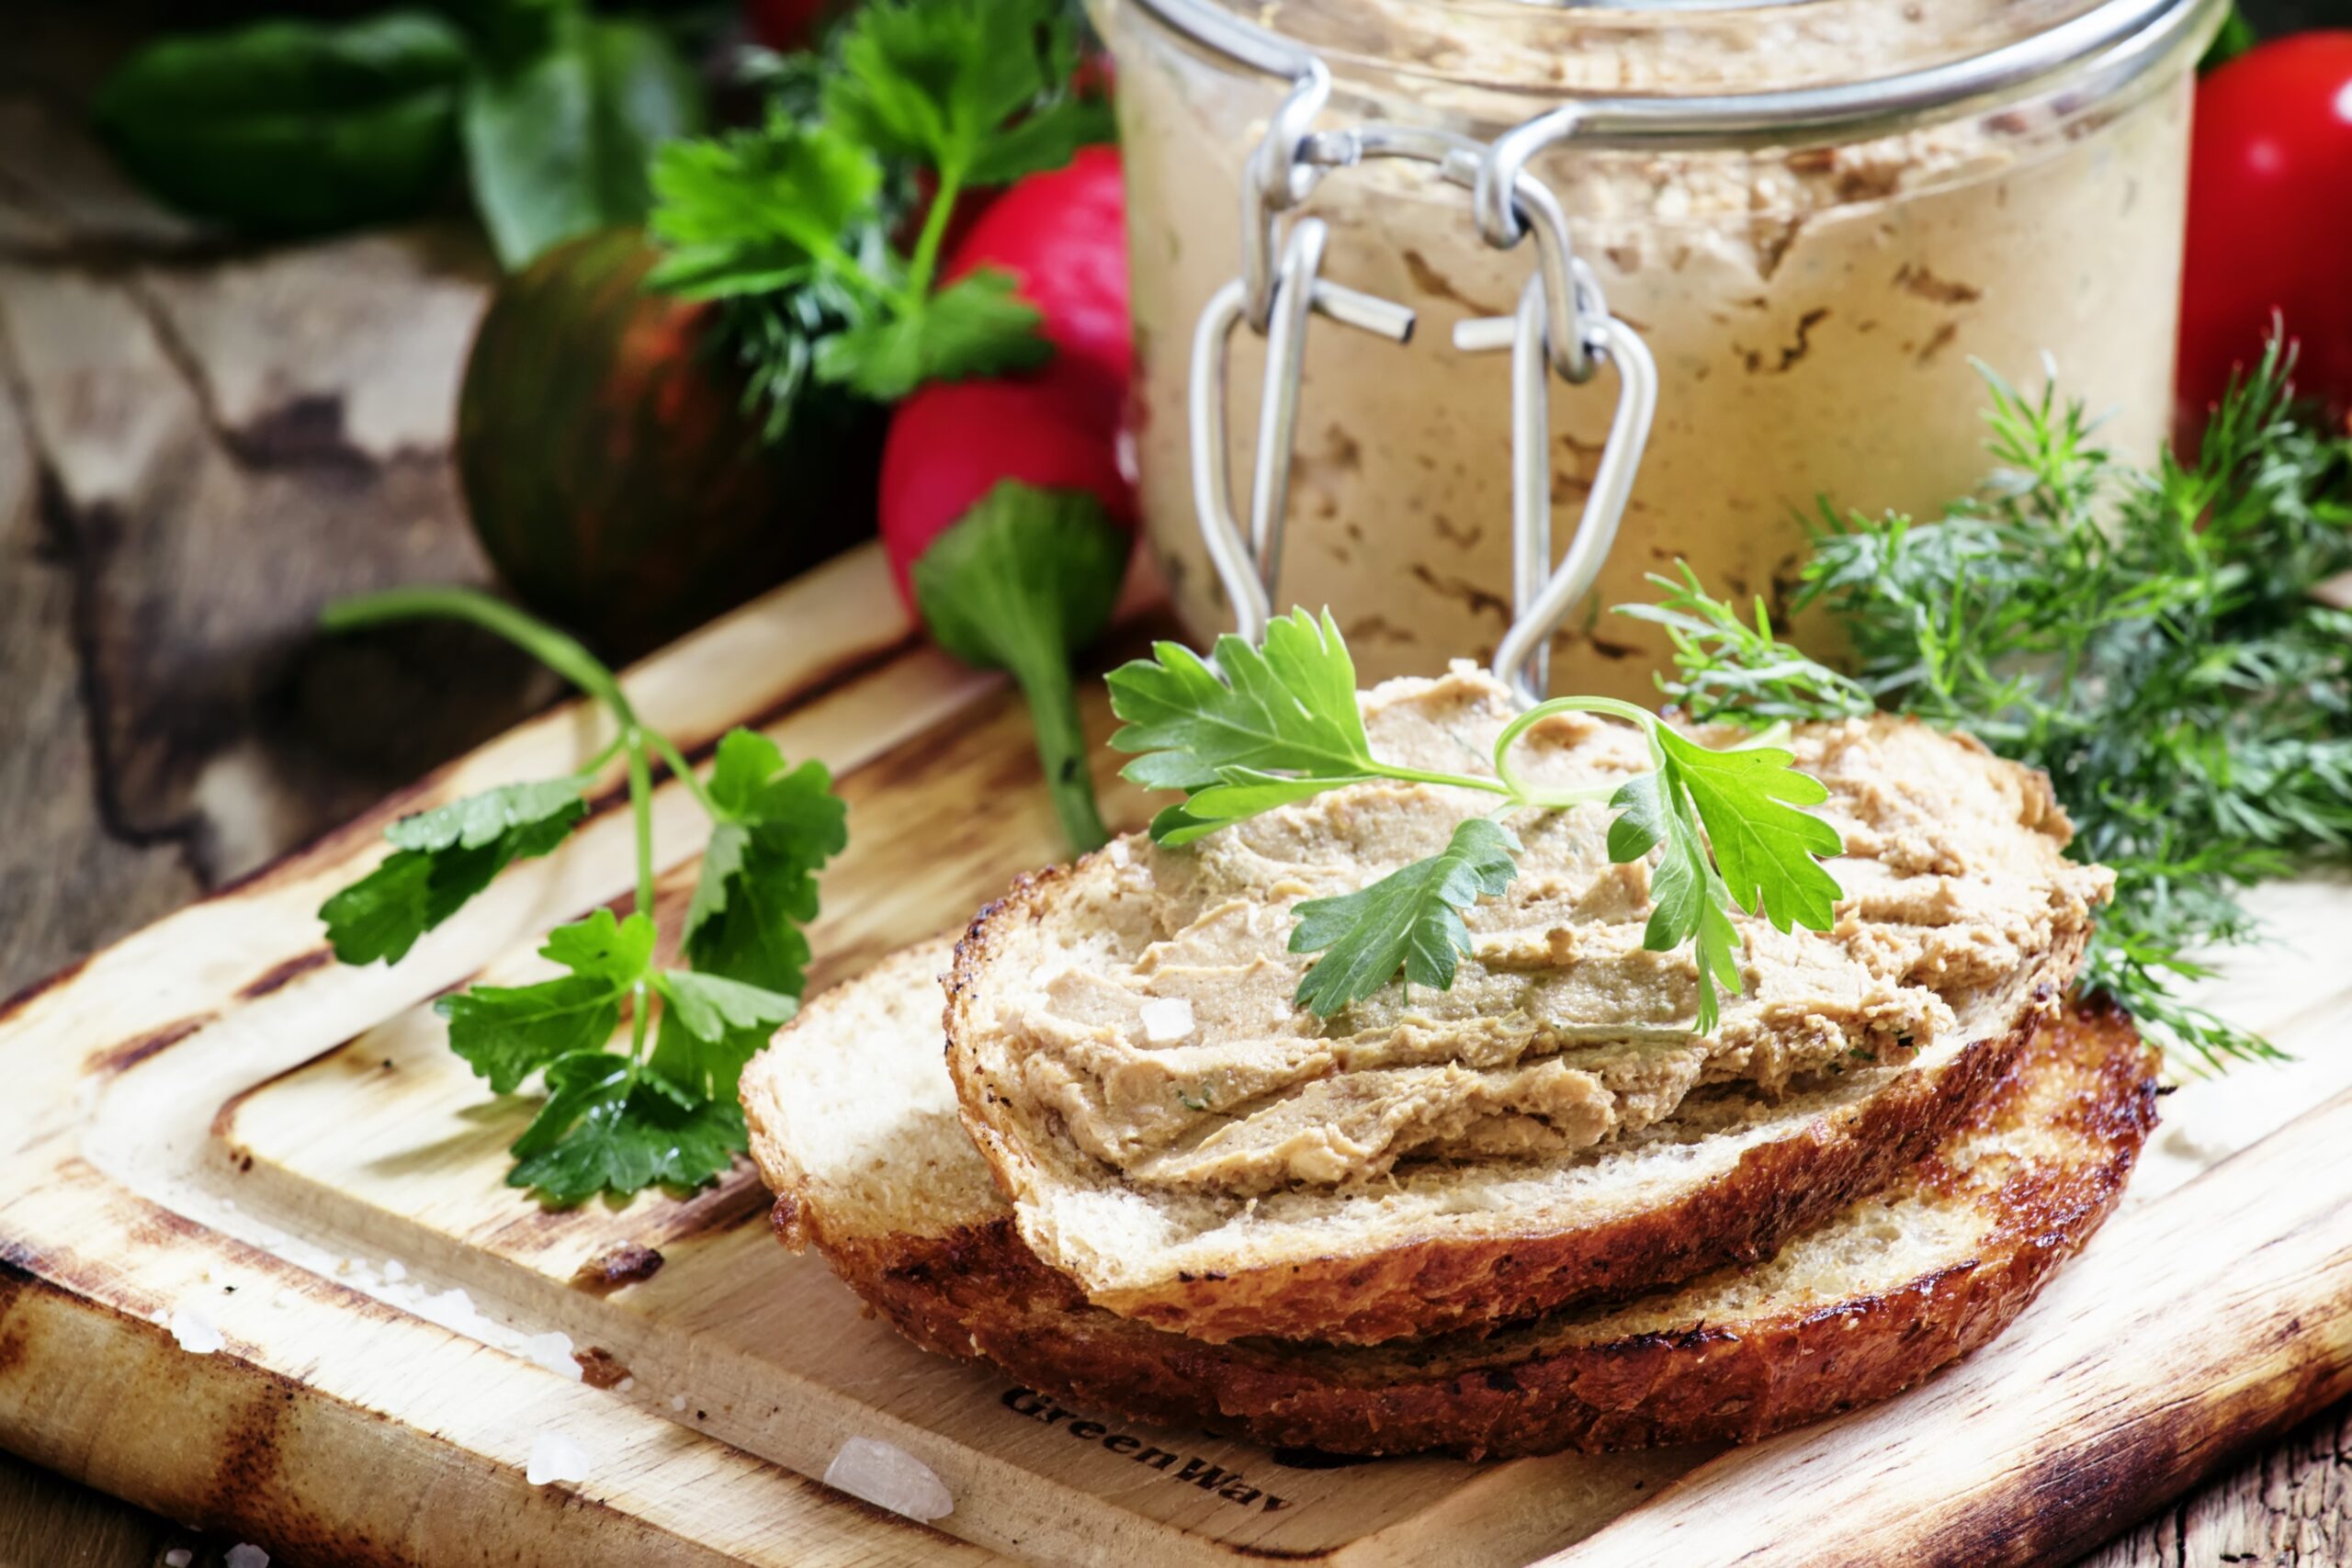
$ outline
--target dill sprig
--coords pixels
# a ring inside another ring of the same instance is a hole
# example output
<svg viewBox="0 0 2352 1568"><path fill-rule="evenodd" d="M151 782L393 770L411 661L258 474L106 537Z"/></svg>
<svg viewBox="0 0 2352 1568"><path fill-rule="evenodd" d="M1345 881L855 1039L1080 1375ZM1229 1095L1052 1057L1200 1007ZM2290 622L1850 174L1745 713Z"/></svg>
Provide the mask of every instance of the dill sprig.
<svg viewBox="0 0 2352 1568"><path fill-rule="evenodd" d="M1734 607L1708 594L1687 562L1677 561L1679 579L1652 573L1646 579L1662 592L1657 604L1615 606L1617 613L1664 627L1672 646L1676 676L1660 676L1658 685L1676 707L1694 723L1728 722L1761 728L1777 723L1859 717L1874 710L1874 699L1861 683L1777 639L1766 604L1759 594L1753 603L1754 625L1744 622Z"/></svg>
<svg viewBox="0 0 2352 1568"><path fill-rule="evenodd" d="M1984 490L1931 523L1825 514L1793 603L1826 605L1842 625L1859 684L1884 706L1973 733L2002 754L2046 771L2077 828L2072 853L2117 871L2117 897L2098 921L2080 984L2112 995L2181 1059L2207 1067L2278 1054L2267 1041L2182 999L2181 987L2210 973L2199 953L2260 935L2240 891L2316 854L2341 854L2352 842L2352 615L2320 603L2312 590L2352 567L2352 439L2310 423L2292 397L2291 354L2275 344L2217 407L2193 461L2167 456L2148 470L2115 459L2083 407L2049 386L2030 396L1988 372L1990 449L1999 468ZM1703 716L1826 716L1842 693L1772 637L1760 611L1752 634L1687 577L1664 605L1679 666L1667 692Z"/></svg>

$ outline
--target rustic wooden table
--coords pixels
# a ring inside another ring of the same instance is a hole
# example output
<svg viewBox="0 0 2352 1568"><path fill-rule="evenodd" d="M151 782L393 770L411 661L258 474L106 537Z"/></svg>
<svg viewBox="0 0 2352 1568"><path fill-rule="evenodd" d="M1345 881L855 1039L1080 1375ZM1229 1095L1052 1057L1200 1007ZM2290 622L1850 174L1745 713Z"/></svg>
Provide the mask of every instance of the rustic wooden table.
<svg viewBox="0 0 2352 1568"><path fill-rule="evenodd" d="M262 863L552 698L552 682L476 637L430 630L325 643L309 629L318 605L340 594L403 581L484 581L488 570L466 531L447 454L457 371L491 275L461 221L275 254L227 244L163 216L124 190L76 130L73 105L113 48L106 36L37 25L31 45L0 65L0 996ZM2352 1563L2352 1404L2333 1410L2092 1557L2098 1566ZM228 1548L0 1453L0 1568L149 1564L184 1549L201 1565L223 1562Z"/></svg>

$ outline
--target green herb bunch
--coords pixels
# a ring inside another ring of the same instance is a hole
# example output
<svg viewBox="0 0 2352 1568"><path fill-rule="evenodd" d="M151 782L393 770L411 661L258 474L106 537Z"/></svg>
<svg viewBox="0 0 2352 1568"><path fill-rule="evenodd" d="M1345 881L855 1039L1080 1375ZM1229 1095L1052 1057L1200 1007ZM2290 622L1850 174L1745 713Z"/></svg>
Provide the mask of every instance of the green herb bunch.
<svg viewBox="0 0 2352 1568"><path fill-rule="evenodd" d="M1146 788L1184 791L1185 800L1162 809L1149 828L1155 841L1179 846L1234 822L1346 785L1385 780L1448 786L1498 797L1495 813L1604 807L1617 813L1606 838L1611 862L1628 863L1659 850L1645 947L1662 953L1693 942L1698 969L1697 1031L1713 1032L1723 998L1742 989L1734 909L1758 914L1779 929L1828 930L1840 888L1816 858L1840 852L1838 833L1805 809L1827 798L1824 785L1792 768L1792 753L1765 742L1719 751L1695 742L1636 705L1601 697L1561 697L1530 707L1497 737L1490 775L1435 772L1389 763L1373 754L1358 704L1355 670L1336 624L1301 609L1271 624L1261 649L1229 634L1216 644L1214 668L1181 645L1167 643L1109 675L1113 711L1125 722L1112 746L1138 755L1123 775ZM1511 885L1521 843L1492 814L1463 820L1445 849L1351 894L1300 903L1290 951L1323 953L1298 986L1295 1003L1328 1017L1375 993L1402 972L1408 983L1448 988L1471 944L1462 911ZM1546 717L1573 711L1603 715L1635 726L1647 740L1652 768L1620 784L1550 790L1523 777L1512 764L1516 744Z"/></svg>
<svg viewBox="0 0 2352 1568"><path fill-rule="evenodd" d="M942 251L960 195L1066 164L1080 145L1110 137L1108 107L1071 85L1080 56L1076 25L1062 0L869 0L829 41L822 71L784 69L775 79L767 119L758 128L667 144L655 158L650 232L669 253L649 281L683 298L726 301L728 326L774 429L783 427L794 399L813 381L892 402L923 383L1035 367L1051 355L1035 308L1015 297L1010 273L981 267L941 288Z"/></svg>
<svg viewBox="0 0 2352 1568"><path fill-rule="evenodd" d="M1964 728L2002 754L2046 771L2077 829L2072 853L2117 871L2116 900L2098 919L2080 984L2112 995L2168 1046L2204 1066L2277 1054L2269 1044L2181 998L2181 985L2210 974L2201 951L2258 934L2239 891L2313 854L2352 845L2352 615L2312 596L2319 584L2352 568L2352 440L2305 423L2291 398L2290 356L2276 344L2214 412L2197 457L2138 470L2106 451L2083 407L2048 389L2031 398L1991 375L1990 448L2001 469L1988 488L1930 524L1825 514L1794 603L1828 606L1852 645L1858 687L1773 641L1760 608L1753 632L1686 577L1647 617L1673 629L1678 670L1666 693L1704 716L1763 722L1849 712L1860 693L1943 728Z"/></svg>
<svg viewBox="0 0 2352 1568"><path fill-rule="evenodd" d="M699 778L672 741L641 723L612 672L572 638L491 597L466 590L417 588L350 600L329 608L323 623L334 631L426 615L466 620L516 643L597 702L616 725L615 738L576 774L499 787L398 821L386 830L394 852L366 877L332 896L320 909L333 950L343 963L395 962L479 893L511 862L549 853L589 813L586 792L609 762L625 758L636 854L634 901L626 916L604 908L551 932L539 953L565 973L519 987L475 985L438 1001L454 1049L497 1094L514 1093L537 1074L547 1089L541 1110L514 1144L510 1185L536 1190L558 1206L658 1185L690 1190L716 1178L748 1144L736 1089L742 1066L795 1011L810 954L802 928L817 914L816 872L846 844L845 812L821 763L789 766L770 739L739 728L720 739L709 778ZM683 782L714 823L683 930L687 969L655 964L652 770L657 760ZM629 1026L625 1052L613 1046L624 1016Z"/></svg>

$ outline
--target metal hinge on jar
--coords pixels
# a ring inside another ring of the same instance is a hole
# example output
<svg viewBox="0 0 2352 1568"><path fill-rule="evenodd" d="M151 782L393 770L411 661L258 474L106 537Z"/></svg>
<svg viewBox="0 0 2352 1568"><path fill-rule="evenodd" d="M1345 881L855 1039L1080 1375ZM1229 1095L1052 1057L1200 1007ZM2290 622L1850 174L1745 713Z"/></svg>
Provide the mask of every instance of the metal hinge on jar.
<svg viewBox="0 0 2352 1568"><path fill-rule="evenodd" d="M1448 132L1377 121L1336 132L1310 129L1331 90L1328 70L1310 60L1270 122L1243 179L1242 272L1207 302L1193 337L1189 410L1194 500L1205 542L1244 639L1258 640L1273 613L1308 320L1314 315L1408 343L1415 319L1409 308L1343 287L1320 276L1329 228L1316 217L1285 218L1330 172L1381 158L1433 164L1442 177L1471 193L1487 243L1507 250L1532 232L1538 259L1512 315L1458 322L1453 342L1460 350L1511 349L1513 620L1497 650L1493 669L1529 705L1543 697L1553 634L1591 587L1615 539L1657 406L1656 366L1635 333L1610 313L1594 274L1576 257L1565 215L1555 194L1523 167L1542 140L1514 132L1490 145ZM1549 377L1581 385L1605 362L1620 378L1617 410L1569 546L1555 565L1552 552ZM1231 337L1244 322L1267 340L1246 535L1233 506L1227 411ZM1490 190L1499 218L1485 220Z"/></svg>

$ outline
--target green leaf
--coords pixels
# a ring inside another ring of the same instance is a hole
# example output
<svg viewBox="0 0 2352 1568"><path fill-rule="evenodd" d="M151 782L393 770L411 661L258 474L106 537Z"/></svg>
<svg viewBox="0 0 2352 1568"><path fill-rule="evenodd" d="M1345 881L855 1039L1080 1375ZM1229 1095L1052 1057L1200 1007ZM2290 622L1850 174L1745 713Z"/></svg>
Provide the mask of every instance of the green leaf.
<svg viewBox="0 0 2352 1568"><path fill-rule="evenodd" d="M829 772L813 760L788 769L775 742L754 731L736 729L722 738L707 787L717 819L688 911L684 933L684 948L697 971L722 976L789 997L798 996L810 952L801 928L819 912L816 873L847 844L845 807L831 791Z"/></svg>
<svg viewBox="0 0 2352 1568"><path fill-rule="evenodd" d="M1079 716L1069 671L1073 651L1096 638L1108 624L1131 549L1131 540L1095 497L1081 491L1048 491L1010 480L1000 482L928 546L910 569L911 584L924 623L944 649L976 666L1009 670L1019 682L1031 712L1044 777L1072 851L1083 854L1106 841L1086 761L1090 749Z"/></svg>
<svg viewBox="0 0 2352 1568"><path fill-rule="evenodd" d="M945 184L960 184L987 158L1007 168L1023 166L1020 152L992 153L989 144L1026 111L1044 109L1041 99L1060 88L1075 58L1070 16L1058 0L871 0L857 11L841 43L841 70L827 84L823 105L830 119L888 156L912 160L938 171ZM1067 132L1028 133L1034 146L1058 140Z"/></svg>
<svg viewBox="0 0 2352 1568"><path fill-rule="evenodd" d="M1295 953L1329 950L1303 977L1294 1002L1325 1018L1376 993L1402 970L1407 982L1445 990L1452 986L1460 956L1471 952L1471 941L1461 913L1483 896L1500 895L1516 876L1517 839L1488 818L1471 818L1458 824L1444 852L1408 864L1353 894L1301 902L1289 946Z"/></svg>
<svg viewBox="0 0 2352 1568"><path fill-rule="evenodd" d="M1657 673L1658 688L1694 723L1728 722L1760 728L1787 721L1842 719L1867 716L1874 710L1872 696L1861 683L1822 664L1776 637L1761 595L1755 600L1752 626L1729 604L1708 594L1687 562L1677 561L1679 579L1650 573L1647 580L1661 592L1657 604L1613 605L1613 613L1661 626L1671 643L1674 674Z"/></svg>
<svg viewBox="0 0 2352 1568"><path fill-rule="evenodd" d="M833 130L775 117L759 130L737 131L719 139L674 141L661 147L651 169L654 201L648 230L670 253L649 274L649 286L692 299L740 297L805 287L818 276L823 259L840 254L844 237L857 223L872 221L883 175L869 152Z"/></svg>
<svg viewBox="0 0 2352 1568"><path fill-rule="evenodd" d="M1661 859L1651 878L1652 912L1645 929L1645 949L1669 953L1686 941L1693 942L1698 976L1697 1032L1711 1034L1719 1021L1721 998L1741 991L1740 943L1730 919L1729 893L1712 862L1681 788L1668 771L1639 775L1620 787L1609 804L1622 814L1611 822L1606 841L1611 862L1628 864L1660 848Z"/></svg>
<svg viewBox="0 0 2352 1568"><path fill-rule="evenodd" d="M1693 804L1733 903L1787 932L1794 923L1820 932L1829 930L1841 888L1814 856L1835 856L1843 851L1839 835L1829 823L1802 808L1826 801L1828 791L1818 780L1794 770L1792 753L1769 746L1712 750L1659 724L1654 729L1673 783Z"/></svg>
<svg viewBox="0 0 2352 1568"><path fill-rule="evenodd" d="M791 997L721 976L673 970L657 974L652 984L664 1001L661 1028L650 1066L668 1081L705 1099L733 1100L741 1068L795 1013L797 1002Z"/></svg>
<svg viewBox="0 0 2352 1568"><path fill-rule="evenodd" d="M1168 807L1159 816L1168 819L1164 828L1158 818L1151 828L1155 840L1173 847L1191 842L1223 826L1351 784L1363 782L1362 776L1325 777L1276 775L1243 768L1220 769L1219 782L1194 792L1182 806Z"/></svg>
<svg viewBox="0 0 2352 1568"><path fill-rule="evenodd" d="M566 1055L603 1048L617 1027L622 1003L647 973L656 936L652 919L639 912L616 922L610 910L599 908L584 920L552 931L540 954L571 973L536 985L511 987L478 986L443 998L435 1010L448 1021L451 1048L499 1093L512 1093L528 1075Z"/></svg>
<svg viewBox="0 0 2352 1568"><path fill-rule="evenodd" d="M535 1120L512 1147L518 1160L507 1178L509 1186L537 1190L554 1206L571 1206L602 1191L624 1196L655 1184L690 1190L721 1175L748 1144L741 1109L731 1101L693 1100L651 1073L635 1069L626 1057L601 1052L582 1052L555 1060L546 1070L549 1096Z"/></svg>
<svg viewBox="0 0 2352 1568"><path fill-rule="evenodd" d="M1069 163L1082 146L1114 141L1116 128L1108 102L1066 96L1036 109L1005 129L984 145L965 175L968 184L985 186L1008 184L1032 174L1057 169Z"/></svg>
<svg viewBox="0 0 2352 1568"><path fill-rule="evenodd" d="M1147 789L1203 790L1225 780L1226 770L1297 773L1339 784L1378 775L1357 702L1355 671L1340 634L1327 610L1320 621L1302 608L1269 625L1262 650L1228 633L1215 645L1216 669L1179 644L1159 642L1151 660L1131 661L1108 676L1113 712L1125 723L1110 742L1116 750L1139 754L1122 775Z"/></svg>
<svg viewBox="0 0 2352 1568"><path fill-rule="evenodd" d="M2260 34L2237 5L2233 4L2226 14L2222 26L2198 63L2198 72L2201 74L2212 71L2253 49L2262 41Z"/></svg>
<svg viewBox="0 0 2352 1568"><path fill-rule="evenodd" d="M915 305L901 301L891 310L852 324L818 344L813 367L819 381L843 386L877 401L898 401L924 382L997 375L1040 367L1052 357L1052 344L1039 333L1040 311L1015 293L1017 279L999 268L978 268Z"/></svg>
<svg viewBox="0 0 2352 1568"><path fill-rule="evenodd" d="M479 72L467 90L461 123L475 201L503 266L515 270L560 241L598 229L640 220L650 208L649 165L657 146L699 129L703 114L699 83L663 33L641 22L567 13L558 17L548 49L508 68Z"/></svg>
<svg viewBox="0 0 2352 1568"><path fill-rule="evenodd" d="M447 23L423 12L395 11L344 25L270 20L226 32L164 38L140 50L105 81L92 102L97 132L133 178L168 203L191 214L278 237L319 233L412 216L447 190L457 167L458 97L470 65L466 39Z"/></svg>
<svg viewBox="0 0 2352 1568"><path fill-rule="evenodd" d="M398 962L424 932L436 927L483 889L508 863L548 853L587 814L580 780L568 779L501 787L401 820L386 831L398 849L374 873L327 898L319 911L336 955L342 963Z"/></svg>
<svg viewBox="0 0 2352 1568"><path fill-rule="evenodd" d="M569 778L500 786L436 808L401 818L387 829L386 837L400 849L431 852L454 847L474 849L492 844L515 830L552 819L575 820L586 810L580 780Z"/></svg>

